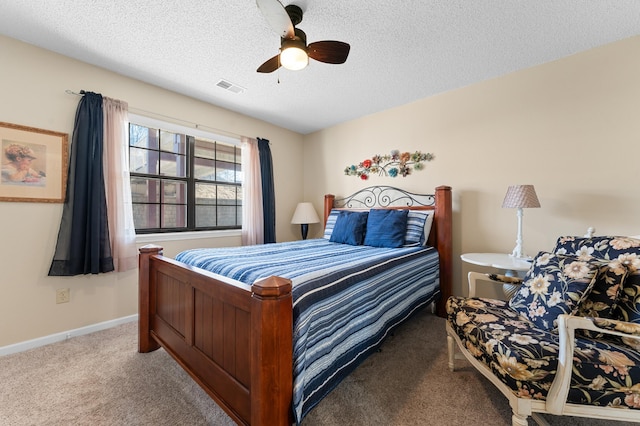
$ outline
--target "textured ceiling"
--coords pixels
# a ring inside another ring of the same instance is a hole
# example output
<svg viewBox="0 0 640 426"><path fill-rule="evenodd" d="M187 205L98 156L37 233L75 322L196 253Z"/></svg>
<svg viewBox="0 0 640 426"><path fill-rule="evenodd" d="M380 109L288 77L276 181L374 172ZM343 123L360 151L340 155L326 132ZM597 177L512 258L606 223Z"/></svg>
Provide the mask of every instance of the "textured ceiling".
<svg viewBox="0 0 640 426"><path fill-rule="evenodd" d="M308 41L339 40L351 44L351 52L345 65L330 65L313 61L302 71L281 70L270 74L258 74L255 69L279 51L279 37L270 29L253 0L193 0L171 1L147 0L0 0L0 33L89 63L305 134L362 116L563 57L598 46L640 34L640 0L422 0L397 1L387 0L293 0L304 12L304 19L298 26L306 32ZM215 85L221 78L247 89L238 95Z"/></svg>

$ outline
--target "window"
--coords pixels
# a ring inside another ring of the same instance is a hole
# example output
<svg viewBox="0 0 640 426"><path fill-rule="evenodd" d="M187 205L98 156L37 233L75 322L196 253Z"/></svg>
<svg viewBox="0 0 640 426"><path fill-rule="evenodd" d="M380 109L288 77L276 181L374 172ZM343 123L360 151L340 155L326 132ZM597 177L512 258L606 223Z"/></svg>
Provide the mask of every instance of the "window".
<svg viewBox="0 0 640 426"><path fill-rule="evenodd" d="M145 233L232 229L242 228L242 184L241 151L238 140L137 116L130 115L129 134L129 163L134 221L137 233Z"/></svg>

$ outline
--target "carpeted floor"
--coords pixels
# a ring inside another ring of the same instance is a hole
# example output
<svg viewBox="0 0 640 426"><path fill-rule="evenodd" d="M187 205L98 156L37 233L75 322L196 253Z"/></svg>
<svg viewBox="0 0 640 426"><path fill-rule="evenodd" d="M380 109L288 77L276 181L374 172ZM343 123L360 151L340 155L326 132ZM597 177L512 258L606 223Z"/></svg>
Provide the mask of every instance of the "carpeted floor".
<svg viewBox="0 0 640 426"><path fill-rule="evenodd" d="M0 357L0 425L230 425L234 424L163 349L146 355L137 353L137 323L130 323L118 327L17 354ZM510 425L511 412L506 399L483 377L464 361L458 361L458 370L453 373L448 370L444 319L434 316L425 310L400 327L384 344L379 352L370 357L318 405L304 420L302 426L327 425ZM622 426L626 423L577 418L545 416L551 425Z"/></svg>

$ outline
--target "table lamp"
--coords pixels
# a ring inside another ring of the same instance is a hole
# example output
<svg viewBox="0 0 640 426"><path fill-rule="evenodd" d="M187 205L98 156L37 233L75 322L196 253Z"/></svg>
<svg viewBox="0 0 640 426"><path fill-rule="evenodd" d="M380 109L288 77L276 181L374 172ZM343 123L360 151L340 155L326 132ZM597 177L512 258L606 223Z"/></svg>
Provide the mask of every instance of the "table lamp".
<svg viewBox="0 0 640 426"><path fill-rule="evenodd" d="M523 212L523 208L539 208L540 204L533 185L514 185L509 186L502 205L503 208L517 208L518 225L516 245L511 255L517 258L528 258L523 253L522 222Z"/></svg>
<svg viewBox="0 0 640 426"><path fill-rule="evenodd" d="M302 239L306 240L308 232L308 225L314 223L319 223L319 218L311 202L300 202L297 206L291 221L292 224L301 224L301 229Z"/></svg>

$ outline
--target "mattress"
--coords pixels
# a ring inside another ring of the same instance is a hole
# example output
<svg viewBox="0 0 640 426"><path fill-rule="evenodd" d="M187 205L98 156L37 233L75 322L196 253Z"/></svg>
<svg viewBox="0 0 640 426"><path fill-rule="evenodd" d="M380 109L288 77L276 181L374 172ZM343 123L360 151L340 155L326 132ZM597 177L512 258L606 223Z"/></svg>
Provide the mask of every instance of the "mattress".
<svg viewBox="0 0 640 426"><path fill-rule="evenodd" d="M401 323L422 307L440 299L438 253L433 247L381 248L334 243L323 238L300 241L230 248L196 249L184 251L175 258L181 262L232 278L249 285L260 279L272 276L284 277L292 280L293 312L293 414L297 423L370 354L378 348L391 329Z"/></svg>

